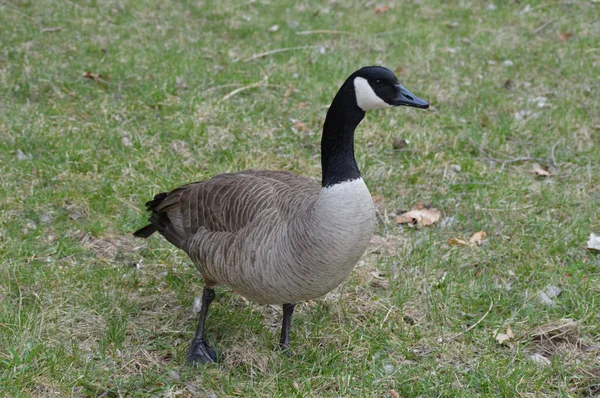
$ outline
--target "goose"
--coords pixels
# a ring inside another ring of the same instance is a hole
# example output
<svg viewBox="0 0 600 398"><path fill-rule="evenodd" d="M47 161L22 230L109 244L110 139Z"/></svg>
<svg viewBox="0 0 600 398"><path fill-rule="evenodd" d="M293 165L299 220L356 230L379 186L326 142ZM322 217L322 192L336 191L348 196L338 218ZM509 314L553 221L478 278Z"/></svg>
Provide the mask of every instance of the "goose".
<svg viewBox="0 0 600 398"><path fill-rule="evenodd" d="M157 195L145 204L150 216L148 225L134 232L134 236L146 238L157 231L169 242L186 253L203 276L204 284L196 332L187 352L187 362L193 365L217 362L215 350L205 342L204 331L208 309L215 297L215 285L225 285L254 303L282 305L283 315L279 345L285 351L289 350L291 321L296 303L317 298L324 295L339 285L347 278L367 247L376 228L376 214L371 195L361 175L354 156L354 132L367 111L395 106L405 106L427 109L429 104L406 89L389 69L378 66L366 66L352 73L342 85L328 109L323 128L321 147L322 183L284 171L250 170L219 174L207 180L191 183Z"/></svg>

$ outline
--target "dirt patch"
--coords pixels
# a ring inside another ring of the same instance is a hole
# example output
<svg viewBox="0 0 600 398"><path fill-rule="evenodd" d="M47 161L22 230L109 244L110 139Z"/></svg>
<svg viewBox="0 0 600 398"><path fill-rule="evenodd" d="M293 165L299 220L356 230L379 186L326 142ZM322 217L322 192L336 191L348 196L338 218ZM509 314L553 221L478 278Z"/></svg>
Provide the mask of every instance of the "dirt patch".
<svg viewBox="0 0 600 398"><path fill-rule="evenodd" d="M136 257L135 254L142 246L136 243L133 237L114 235L108 235L104 237L95 237L90 234L80 234L79 239L82 246L91 251L99 258L110 261L116 261L114 260L124 261L128 264L134 266Z"/></svg>
<svg viewBox="0 0 600 398"><path fill-rule="evenodd" d="M371 240L370 244L367 250L367 254L376 253L387 255L396 255L402 252L407 246L409 240L400 236L392 235L380 236L382 235L374 235Z"/></svg>
<svg viewBox="0 0 600 398"><path fill-rule="evenodd" d="M600 396L600 343L580 338L580 324L572 319L562 319L532 329L526 336L530 343L526 350L530 359L543 365L549 365L554 357L558 357L563 364L575 367L570 382L571 390L576 393L585 396L595 397Z"/></svg>
<svg viewBox="0 0 600 398"><path fill-rule="evenodd" d="M229 347L224 354L224 358L223 363L227 366L233 368L242 367L246 367L249 373L253 376L259 373L263 373L269 370L269 366L268 365L276 359L272 357L275 353L256 348L260 345L255 338L244 340Z"/></svg>

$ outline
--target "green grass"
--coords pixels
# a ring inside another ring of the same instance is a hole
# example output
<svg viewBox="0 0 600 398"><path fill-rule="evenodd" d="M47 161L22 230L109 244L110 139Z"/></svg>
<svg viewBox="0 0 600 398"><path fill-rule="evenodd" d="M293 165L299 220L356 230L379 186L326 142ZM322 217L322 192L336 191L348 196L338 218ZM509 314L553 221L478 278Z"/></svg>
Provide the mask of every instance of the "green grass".
<svg viewBox="0 0 600 398"><path fill-rule="evenodd" d="M299 396L390 396L392 389L402 396L592 396L600 392L600 256L584 249L590 232L600 233L600 27L600 4L591 1L497 2L495 11L481 0L389 2L389 12L375 14L378 3L339 0L324 3L313 1L22 1L0 1L0 391L3 396ZM291 334L295 355L289 358L276 351L281 309L250 304L222 288L208 318L208 337L226 359L219 365L195 368L185 366L185 351L196 326L191 306L203 283L185 256L161 239L135 240L130 233L145 223L143 203L158 192L219 173L250 168L273 168L319 178L319 138L326 107L347 74L367 64L381 64L399 72L407 88L433 104L432 110L394 109L369 113L357 132L357 159L372 193L382 198L380 236L348 281L323 299L299 305ZM421 202L442 209L444 222L419 230L395 225L394 215ZM449 238L465 238L482 229L489 234L485 246L473 248L449 245ZM551 307L540 302L539 293L553 285L563 290ZM493 331L509 326L516 336L509 344L498 345ZM313 46L246 60L261 52L301 46ZM531 172L536 162L553 174L548 178L535 177ZM391 145L398 137L410 141L408 148L397 152ZM101 75L96 81L83 76L87 72Z"/></svg>

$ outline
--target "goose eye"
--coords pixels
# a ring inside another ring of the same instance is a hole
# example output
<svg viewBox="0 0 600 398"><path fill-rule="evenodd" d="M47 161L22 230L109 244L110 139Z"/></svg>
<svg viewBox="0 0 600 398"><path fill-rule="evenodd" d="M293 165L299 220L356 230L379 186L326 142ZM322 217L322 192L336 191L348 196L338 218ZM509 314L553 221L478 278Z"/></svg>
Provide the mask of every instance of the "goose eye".
<svg viewBox="0 0 600 398"><path fill-rule="evenodd" d="M380 87L383 86L383 81L380 79L378 79L374 81L374 83L376 87Z"/></svg>

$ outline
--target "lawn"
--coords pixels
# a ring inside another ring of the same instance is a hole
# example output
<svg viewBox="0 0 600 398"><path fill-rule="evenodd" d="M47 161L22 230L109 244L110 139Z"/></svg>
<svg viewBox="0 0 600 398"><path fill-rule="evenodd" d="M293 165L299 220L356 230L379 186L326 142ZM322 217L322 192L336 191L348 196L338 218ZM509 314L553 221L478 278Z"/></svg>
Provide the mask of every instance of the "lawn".
<svg viewBox="0 0 600 398"><path fill-rule="evenodd" d="M559 1L448 1L438 0L374 2L342 0L162 1L2 0L0 8L0 396L147 397L254 397L589 396L600 395L600 254L585 248L591 232L600 233L600 3L595 0ZM382 217L377 236L348 281L323 298L297 306L291 337L294 356L282 355L277 348L281 308L254 304L221 287L208 317L207 336L223 357L221 364L194 368L185 365L185 351L195 329L194 298L200 295L203 282L187 257L161 238L137 239L130 234L145 223L144 203L156 193L219 173L254 168L286 170L320 179L319 140L326 109L341 83L354 70L373 63L394 69L407 88L433 105L428 111L405 108L369 112L356 133L357 160ZM431 226L411 227L395 222L398 215L420 204L440 209L442 218ZM488 233L481 246L468 241L479 230Z"/></svg>

